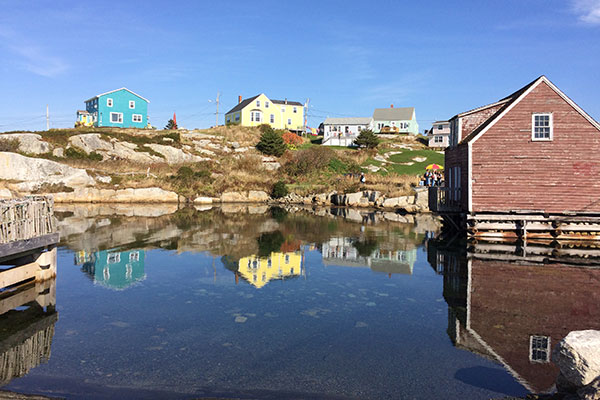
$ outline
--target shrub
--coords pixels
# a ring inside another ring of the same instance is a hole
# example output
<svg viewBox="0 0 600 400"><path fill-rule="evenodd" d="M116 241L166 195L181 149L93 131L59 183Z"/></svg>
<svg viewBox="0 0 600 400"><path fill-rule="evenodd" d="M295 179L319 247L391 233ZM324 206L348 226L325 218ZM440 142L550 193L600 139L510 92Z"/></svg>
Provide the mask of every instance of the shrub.
<svg viewBox="0 0 600 400"><path fill-rule="evenodd" d="M282 138L288 148L292 149L296 149L295 148L303 143L303 139L299 136L291 132L287 131L286 131L282 134Z"/></svg>
<svg viewBox="0 0 600 400"><path fill-rule="evenodd" d="M79 160L102 161L104 157L100 154L95 152L88 153L83 152L85 151L80 151L72 147L69 147L65 150L64 155L65 157L71 159Z"/></svg>
<svg viewBox="0 0 600 400"><path fill-rule="evenodd" d="M371 129L366 129L361 131L359 135L355 141L355 143L358 147L375 148L379 145L379 139Z"/></svg>
<svg viewBox="0 0 600 400"><path fill-rule="evenodd" d="M271 197L276 198L280 198L285 196L288 194L288 190L286 186L285 182L280 180L274 184L271 195Z"/></svg>
<svg viewBox="0 0 600 400"><path fill-rule="evenodd" d="M286 145L281 135L275 131L268 125L263 124L259 127L262 133L260 140L256 146L257 150L258 150L264 154L271 155L279 157L284 153L286 149Z"/></svg>
<svg viewBox="0 0 600 400"><path fill-rule="evenodd" d="M20 143L18 139L11 139L3 138L1 139L0 140L0 151L5 152L18 152Z"/></svg>
<svg viewBox="0 0 600 400"><path fill-rule="evenodd" d="M333 150L323 147L313 147L296 152L291 160L286 163L284 167L285 172L292 176L306 175L314 171L320 170L328 166L330 162L334 157L334 153Z"/></svg>

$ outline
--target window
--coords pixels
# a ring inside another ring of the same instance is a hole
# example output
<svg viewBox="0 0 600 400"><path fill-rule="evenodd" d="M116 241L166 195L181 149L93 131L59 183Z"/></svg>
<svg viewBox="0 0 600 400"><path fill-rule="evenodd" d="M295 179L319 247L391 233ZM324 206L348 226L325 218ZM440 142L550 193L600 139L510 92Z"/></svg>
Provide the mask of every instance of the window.
<svg viewBox="0 0 600 400"><path fill-rule="evenodd" d="M437 135L435 136L434 137L434 143L443 143L443 136Z"/></svg>
<svg viewBox="0 0 600 400"><path fill-rule="evenodd" d="M443 129L443 125L438 125L438 128L436 129L441 130Z"/></svg>
<svg viewBox="0 0 600 400"><path fill-rule="evenodd" d="M235 115L235 121L238 122L240 118L240 114L239 113Z"/></svg>
<svg viewBox="0 0 600 400"><path fill-rule="evenodd" d="M114 253L108 253L107 256L107 264L112 264L119 263L121 260L120 256L120 252L116 252Z"/></svg>
<svg viewBox="0 0 600 400"><path fill-rule="evenodd" d="M532 114L532 141L541 141L545 140L548 141L552 140L553 136L553 121L551 113L546 113L542 114Z"/></svg>
<svg viewBox="0 0 600 400"><path fill-rule="evenodd" d="M129 254L129 262L132 262L139 261L139 251L134 251Z"/></svg>
<svg viewBox="0 0 600 400"><path fill-rule="evenodd" d="M288 119L287 122L288 125L291 125L292 124L292 120L290 119Z"/></svg>
<svg viewBox="0 0 600 400"><path fill-rule="evenodd" d="M285 106L282 106L281 111L283 114L285 111Z"/></svg>
<svg viewBox="0 0 600 400"><path fill-rule="evenodd" d="M251 112L251 121L260 122L261 122L261 113L259 112Z"/></svg>
<svg viewBox="0 0 600 400"><path fill-rule="evenodd" d="M260 100L257 100L256 102L256 106L259 107L260 107Z"/></svg>
<svg viewBox="0 0 600 400"><path fill-rule="evenodd" d="M287 253L285 256L285 264L289 264L290 258L290 257Z"/></svg>
<svg viewBox="0 0 600 400"><path fill-rule="evenodd" d="M119 113L111 112L110 115L110 122L113 123L122 123L123 121L123 113Z"/></svg>
<svg viewBox="0 0 600 400"><path fill-rule="evenodd" d="M132 121L135 122L142 122L142 120L143 118L141 114L132 114Z"/></svg>
<svg viewBox="0 0 600 400"><path fill-rule="evenodd" d="M226 122L229 123L231 122L230 117L227 117Z"/></svg>
<svg viewBox="0 0 600 400"><path fill-rule="evenodd" d="M297 107L293 107L293 113L297 113Z"/></svg>
<svg viewBox="0 0 600 400"><path fill-rule="evenodd" d="M270 114L270 123L274 123L275 122L275 118L274 114Z"/></svg>
<svg viewBox="0 0 600 400"><path fill-rule="evenodd" d="M272 265L272 261L270 257L267 259L267 266L269 269Z"/></svg>
<svg viewBox="0 0 600 400"><path fill-rule="evenodd" d="M541 336L531 335L530 338L530 361L542 363L546 363L549 362L550 348L550 337L546 336Z"/></svg>
<svg viewBox="0 0 600 400"><path fill-rule="evenodd" d="M111 98L107 98L107 107L112 107L113 105L113 99Z"/></svg>
<svg viewBox="0 0 600 400"><path fill-rule="evenodd" d="M269 101L265 101L265 108L269 108Z"/></svg>
<svg viewBox="0 0 600 400"><path fill-rule="evenodd" d="M135 107L135 101L129 101L129 107L130 109L134 109Z"/></svg>

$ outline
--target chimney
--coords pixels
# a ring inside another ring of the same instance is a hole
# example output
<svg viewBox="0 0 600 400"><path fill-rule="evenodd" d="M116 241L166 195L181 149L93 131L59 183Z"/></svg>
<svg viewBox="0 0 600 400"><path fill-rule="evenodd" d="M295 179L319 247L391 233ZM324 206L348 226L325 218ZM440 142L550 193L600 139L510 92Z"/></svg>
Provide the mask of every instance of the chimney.
<svg viewBox="0 0 600 400"><path fill-rule="evenodd" d="M285 103L287 106L288 101L287 103L287 98L285 98Z"/></svg>
<svg viewBox="0 0 600 400"><path fill-rule="evenodd" d="M394 108L394 106L395 105L391 104L390 108Z"/></svg>
<svg viewBox="0 0 600 400"><path fill-rule="evenodd" d="M238 103L239 105L242 101L242 97L240 94L238 97Z"/></svg>

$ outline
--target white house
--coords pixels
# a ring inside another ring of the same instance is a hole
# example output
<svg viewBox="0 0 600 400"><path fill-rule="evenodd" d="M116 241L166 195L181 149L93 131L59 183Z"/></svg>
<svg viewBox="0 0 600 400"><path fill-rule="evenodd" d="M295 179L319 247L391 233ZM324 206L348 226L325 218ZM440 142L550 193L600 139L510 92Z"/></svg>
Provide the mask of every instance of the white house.
<svg viewBox="0 0 600 400"><path fill-rule="evenodd" d="M428 144L429 147L438 148L445 148L449 146L450 125L449 121L435 121L432 127L428 134L429 139Z"/></svg>
<svg viewBox="0 0 600 400"><path fill-rule="evenodd" d="M323 145L342 146L352 146L355 140L362 130L369 128L372 118L368 117L352 117L348 118L327 118L323 124L324 132Z"/></svg>

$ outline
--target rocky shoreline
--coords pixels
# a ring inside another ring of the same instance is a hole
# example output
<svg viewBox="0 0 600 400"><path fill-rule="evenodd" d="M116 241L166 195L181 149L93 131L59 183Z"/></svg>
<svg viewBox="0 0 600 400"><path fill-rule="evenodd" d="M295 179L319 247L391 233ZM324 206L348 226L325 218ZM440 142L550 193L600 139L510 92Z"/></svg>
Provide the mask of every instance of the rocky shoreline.
<svg viewBox="0 0 600 400"><path fill-rule="evenodd" d="M302 196L293 193L278 199L273 199L265 191L231 192L224 193L219 197L198 197L191 199L157 187L143 188L104 189L89 187L79 187L69 192L47 193L37 193L35 194L52 196L55 203L94 203L157 204L161 203L206 205L211 204L249 204L333 206L355 208L368 208L394 210L401 210L407 213L429 213L428 203L428 194L426 188L416 188L413 195L389 198L375 191L364 191L352 193L324 193ZM32 194L30 193L15 193L7 189L0 189L0 199L14 198Z"/></svg>

